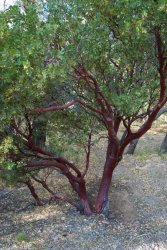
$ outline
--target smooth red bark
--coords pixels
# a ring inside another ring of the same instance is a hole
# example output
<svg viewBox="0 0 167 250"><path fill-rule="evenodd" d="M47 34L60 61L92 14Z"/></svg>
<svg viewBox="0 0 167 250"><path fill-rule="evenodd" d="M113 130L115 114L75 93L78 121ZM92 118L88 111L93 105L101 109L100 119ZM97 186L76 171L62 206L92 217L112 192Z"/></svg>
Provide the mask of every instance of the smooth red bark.
<svg viewBox="0 0 167 250"><path fill-rule="evenodd" d="M28 179L28 180L24 182L26 184L30 191L32 196L33 196L35 200L37 205L40 206L42 206L43 205L37 193L36 192L34 187L31 181L31 179Z"/></svg>

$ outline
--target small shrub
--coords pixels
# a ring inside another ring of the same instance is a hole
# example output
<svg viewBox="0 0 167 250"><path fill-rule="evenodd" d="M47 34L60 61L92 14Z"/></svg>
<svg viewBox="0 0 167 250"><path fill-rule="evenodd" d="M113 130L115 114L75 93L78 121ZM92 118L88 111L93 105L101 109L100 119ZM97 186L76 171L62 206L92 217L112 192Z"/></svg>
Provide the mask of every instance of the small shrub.
<svg viewBox="0 0 167 250"><path fill-rule="evenodd" d="M28 236L23 232L21 232L16 235L16 240L20 242L28 242L29 240Z"/></svg>

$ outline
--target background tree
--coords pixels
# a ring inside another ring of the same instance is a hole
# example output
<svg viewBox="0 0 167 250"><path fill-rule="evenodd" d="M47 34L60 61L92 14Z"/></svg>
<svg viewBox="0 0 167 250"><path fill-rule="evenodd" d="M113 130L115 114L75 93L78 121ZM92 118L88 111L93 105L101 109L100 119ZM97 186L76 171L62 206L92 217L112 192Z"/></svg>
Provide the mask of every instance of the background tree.
<svg viewBox="0 0 167 250"><path fill-rule="evenodd" d="M131 141L126 152L128 154L134 154L136 148L139 141L139 139L134 139L136 140ZM167 137L166 135L160 147L160 152L163 153L167 152ZM162 108L161 108L156 117L156 120L163 114L166 112L167 112L167 108L166 106Z"/></svg>

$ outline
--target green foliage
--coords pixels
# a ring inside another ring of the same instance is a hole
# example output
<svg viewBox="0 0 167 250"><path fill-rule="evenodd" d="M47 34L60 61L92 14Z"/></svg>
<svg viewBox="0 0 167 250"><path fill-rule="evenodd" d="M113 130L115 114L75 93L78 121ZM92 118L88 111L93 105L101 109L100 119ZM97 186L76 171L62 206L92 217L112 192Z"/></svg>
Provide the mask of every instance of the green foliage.
<svg viewBox="0 0 167 250"><path fill-rule="evenodd" d="M61 41L65 40L61 52L60 58L64 68L68 65L68 69L76 64L83 62L87 69L94 74L110 103L115 106L123 116L128 116L137 113L146 108L151 96L154 102L158 97L158 86L159 82L158 78L154 44L155 44L154 31L155 27L161 26L162 37L165 39L166 30L165 29L165 20L166 16L165 5L164 1L156 3L153 1L135 1L131 2L130 1L83 1L62 1L49 1L48 5L50 22L59 21L58 36ZM76 92L82 93L85 97L90 96L90 100L94 98L93 94L87 91L85 86L81 83L78 90L78 87Z"/></svg>
<svg viewBox="0 0 167 250"><path fill-rule="evenodd" d="M24 164L22 160L18 161L15 160L15 161L10 158L10 154L15 153L17 153L17 149L13 144L13 140L11 136L6 136L8 137L5 137L0 146L0 159L1 171L0 169L1 174L0 177L3 183L8 186L15 185L17 182L22 180L23 178L23 174L21 168L22 170L23 164ZM25 179L25 176L24 177Z"/></svg>
<svg viewBox="0 0 167 250"><path fill-rule="evenodd" d="M46 115L49 121L47 125L47 138L46 147L51 149L58 155L65 157L74 161L79 157L85 153L85 148L87 144L89 134L91 130L95 134L99 132L100 126L96 119L91 118L89 114L85 114L84 110L82 108L76 107L77 110L73 109L70 109L66 111L61 112L61 111ZM62 122L63 119L63 124Z"/></svg>
<svg viewBox="0 0 167 250"><path fill-rule="evenodd" d="M26 233L22 232L18 233L16 236L16 240L19 242L29 242L29 238Z"/></svg>
<svg viewBox="0 0 167 250"><path fill-rule="evenodd" d="M34 5L30 5L23 13L17 6L12 6L6 11L0 13L0 45L1 58L0 62L1 82L1 96L0 100L2 109L1 110L1 116L3 121L8 122L12 115L16 115L20 112L25 111L25 109L31 108L40 103L42 97L44 96L47 85L48 73L51 78L51 71L50 66L47 68L45 62L49 56L48 47L50 43L50 27L39 18L39 14Z"/></svg>
<svg viewBox="0 0 167 250"><path fill-rule="evenodd" d="M50 95L54 96L63 86L68 88L73 96L78 95L78 91L87 97L89 95L95 106L97 105L92 94L88 92L83 84L76 87L74 79L69 77L69 73L73 71L72 67L82 62L95 75L110 103L115 106L123 115L128 116L137 112L146 106L152 94L157 92L158 84L154 43L154 28L160 25L164 39L166 34L165 25L166 10L164 1L135 1L131 2L127 1L83 1L54 1L50 0L43 4L42 9L38 9L36 4L29 4L23 12L16 6L10 7L6 12L1 12L0 25L1 61L0 65L1 77L1 88L3 95L1 98L2 114L2 120L7 121L13 115L18 114L20 111L37 106L46 101L46 96ZM112 62L119 66L117 68ZM75 88L72 93L71 88Z"/></svg>
<svg viewBox="0 0 167 250"><path fill-rule="evenodd" d="M15 149L13 150L17 149L13 146L13 140L11 136L8 136L4 138L1 143L0 149L0 153L2 156L2 153L6 154L10 151L9 150Z"/></svg>

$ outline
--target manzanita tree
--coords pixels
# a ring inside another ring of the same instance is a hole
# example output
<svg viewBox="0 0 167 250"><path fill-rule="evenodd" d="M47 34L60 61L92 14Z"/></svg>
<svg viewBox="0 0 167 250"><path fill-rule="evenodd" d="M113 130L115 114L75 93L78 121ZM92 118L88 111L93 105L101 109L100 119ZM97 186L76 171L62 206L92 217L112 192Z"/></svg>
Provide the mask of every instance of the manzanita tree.
<svg viewBox="0 0 167 250"><path fill-rule="evenodd" d="M4 94L8 93L6 101L3 106L2 115L7 114L8 121L13 130L12 135L15 145L20 152L10 152L6 157L22 163L22 168L29 169L53 168L58 170L66 176L71 186L78 196L80 200L84 214L99 213L103 212L108 205L108 194L114 170L122 158L126 146L133 140L141 137L150 129L159 111L167 103L166 80L167 71L166 30L165 26L166 18L165 1L144 1L140 0L131 2L122 0L114 1L75 1L48 1L38 8L35 3L31 4L22 12L17 6L2 14L3 18L2 32L7 31L8 36L2 35L2 53L5 63L1 61L2 80ZM100 130L106 131L107 140L106 157L101 180L95 204L90 204L87 192L85 179L88 172L92 141L92 136ZM52 134L55 133L55 148L37 145L33 139L33 120L45 115L47 122L47 135L50 143ZM72 141L76 140L78 146L84 143L86 155L85 168L83 172L78 163L71 162L68 153L57 149L63 148L63 141L67 140L66 149L70 147L70 133L74 134ZM17 43L17 53L23 52L24 61L15 61L16 54L15 47ZM141 127L137 130L133 130L133 123L145 118ZM11 110L11 104L18 98L21 102ZM9 67L9 57L14 50L14 57ZM124 126L124 132L121 138L119 131ZM14 11L14 17L11 22L11 15L10 11ZM36 21L36 25L32 20L32 14ZM57 198L68 201L62 196ZM24 98L25 106L20 98ZM10 40L11 34L15 36ZM64 98L59 98L62 93ZM19 30L22 26L21 34Z"/></svg>

